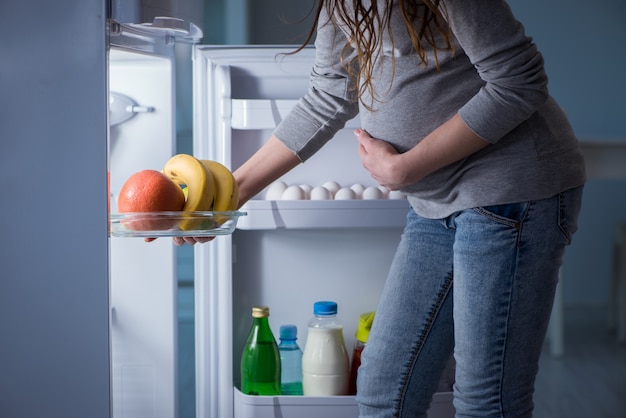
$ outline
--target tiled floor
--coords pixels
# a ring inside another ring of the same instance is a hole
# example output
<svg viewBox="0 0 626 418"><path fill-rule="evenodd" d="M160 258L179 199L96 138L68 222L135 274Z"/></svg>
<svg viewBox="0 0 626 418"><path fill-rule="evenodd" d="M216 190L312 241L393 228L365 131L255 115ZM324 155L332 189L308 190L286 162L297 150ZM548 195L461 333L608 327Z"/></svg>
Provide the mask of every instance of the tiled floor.
<svg viewBox="0 0 626 418"><path fill-rule="evenodd" d="M589 308L579 309L569 308L565 314L565 352L563 358L552 358L546 348L542 357L536 385L535 400L535 418L626 418L626 345L619 344L614 335L607 331L607 310Z"/></svg>

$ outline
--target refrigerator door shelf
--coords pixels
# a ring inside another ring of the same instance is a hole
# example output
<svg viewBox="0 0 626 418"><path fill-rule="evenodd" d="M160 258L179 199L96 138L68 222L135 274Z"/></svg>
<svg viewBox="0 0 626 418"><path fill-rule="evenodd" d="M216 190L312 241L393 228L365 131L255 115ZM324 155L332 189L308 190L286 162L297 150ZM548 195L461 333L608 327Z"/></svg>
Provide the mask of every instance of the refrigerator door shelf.
<svg viewBox="0 0 626 418"><path fill-rule="evenodd" d="M235 386L234 391L235 404L234 409L234 418L317 418L321 416L328 418L355 418L359 415L354 396L316 397L294 396L251 396L243 394ZM441 392L434 395L428 414L428 418L454 418L455 410L452 404L453 393L449 392Z"/></svg>
<svg viewBox="0 0 626 418"><path fill-rule="evenodd" d="M111 46L134 51L167 56L173 56L173 46L177 43L195 44L201 40L203 35L201 30L194 24L177 18L165 17L155 17L152 23L144 23L140 24L130 23L120 23L110 19L108 23L109 41Z"/></svg>
<svg viewBox="0 0 626 418"><path fill-rule="evenodd" d="M250 215L239 220L238 229L257 230L286 229L313 229L336 228L387 228L404 226L409 205L407 200L382 200L365 200L291 201L251 200L241 208Z"/></svg>

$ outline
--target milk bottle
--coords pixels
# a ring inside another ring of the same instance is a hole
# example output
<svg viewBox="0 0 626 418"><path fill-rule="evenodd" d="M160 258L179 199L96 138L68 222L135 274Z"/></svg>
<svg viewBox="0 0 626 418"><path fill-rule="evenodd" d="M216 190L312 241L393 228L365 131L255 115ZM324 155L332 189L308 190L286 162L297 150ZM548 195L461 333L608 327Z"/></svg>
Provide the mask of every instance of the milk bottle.
<svg viewBox="0 0 626 418"><path fill-rule="evenodd" d="M314 304L314 318L309 321L308 328L308 333L302 360L303 384L303 392L305 396L323 396L344 395L348 394L349 372L349 359L343 336L343 325L337 317L337 303L328 301L321 301Z"/></svg>

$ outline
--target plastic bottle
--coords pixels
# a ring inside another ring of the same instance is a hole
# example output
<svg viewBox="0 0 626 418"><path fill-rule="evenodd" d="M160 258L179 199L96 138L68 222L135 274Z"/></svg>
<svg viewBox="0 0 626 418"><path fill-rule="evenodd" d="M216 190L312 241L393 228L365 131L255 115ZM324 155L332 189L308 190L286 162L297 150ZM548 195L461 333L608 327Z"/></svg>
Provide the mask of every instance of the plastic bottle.
<svg viewBox="0 0 626 418"><path fill-rule="evenodd" d="M303 353L297 343L297 326L289 324L280 327L280 338L279 349L281 364L281 395L303 395L302 382L302 361Z"/></svg>
<svg viewBox="0 0 626 418"><path fill-rule="evenodd" d="M337 303L323 301L314 303L314 318L309 321L307 339L303 355L302 367L303 371L303 392L305 396L323 396L348 395L349 360L343 337L343 325L337 317Z"/></svg>
<svg viewBox="0 0 626 418"><path fill-rule="evenodd" d="M281 395L281 365L278 347L269 325L269 308L264 306L254 306L252 310L253 323L244 348L241 359L241 392L248 395Z"/></svg>
<svg viewBox="0 0 626 418"><path fill-rule="evenodd" d="M361 363L361 354L368 340L370 330L376 312L368 312L360 315L356 333L356 338L352 358L349 383L349 395L355 395L357 390L356 383L358 369Z"/></svg>

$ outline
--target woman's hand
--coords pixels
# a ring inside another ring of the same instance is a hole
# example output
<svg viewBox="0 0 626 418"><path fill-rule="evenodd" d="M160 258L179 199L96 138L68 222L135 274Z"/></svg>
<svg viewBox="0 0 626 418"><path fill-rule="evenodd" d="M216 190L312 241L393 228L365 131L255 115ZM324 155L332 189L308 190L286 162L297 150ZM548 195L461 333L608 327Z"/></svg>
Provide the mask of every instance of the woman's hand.
<svg viewBox="0 0 626 418"><path fill-rule="evenodd" d="M173 237L173 241L176 246L181 246L185 244L193 245L197 243L203 243L211 241L216 237ZM144 238L144 242L152 242L158 238Z"/></svg>
<svg viewBox="0 0 626 418"><path fill-rule="evenodd" d="M251 198L258 194L266 187L281 176L296 166L301 162L297 156L282 143L279 139L272 135L264 145L233 173L239 188L239 200L238 207L242 206ZM173 241L176 246L181 246L185 244L193 245L197 243L205 243L213 240L216 237L174 237ZM146 237L145 241L149 242L155 239Z"/></svg>
<svg viewBox="0 0 626 418"><path fill-rule="evenodd" d="M471 131L457 113L450 119L424 138L412 148L402 153L398 153L394 147L384 141L372 138L367 132L358 128L354 132L359 143L358 150L363 165L377 182L391 190L397 190L417 182L434 171L460 160L486 147L489 143Z"/></svg>
<svg viewBox="0 0 626 418"><path fill-rule="evenodd" d="M358 151L363 166L379 184L386 187L391 190L397 190L404 186L408 185L407 180L407 173L403 170L401 162L401 154L390 144L384 141L373 138L364 130L360 129L355 129L354 133L359 143L358 147Z"/></svg>
<svg viewBox="0 0 626 418"><path fill-rule="evenodd" d="M175 237L174 236L173 241L176 246L182 246L185 244L193 245L197 243L205 243L211 241L216 237L213 236L211 237Z"/></svg>

